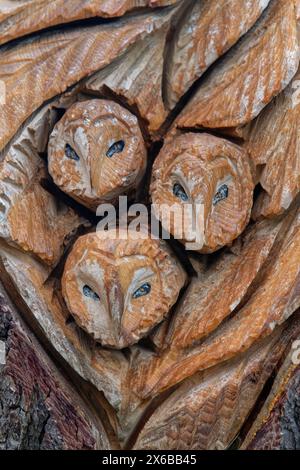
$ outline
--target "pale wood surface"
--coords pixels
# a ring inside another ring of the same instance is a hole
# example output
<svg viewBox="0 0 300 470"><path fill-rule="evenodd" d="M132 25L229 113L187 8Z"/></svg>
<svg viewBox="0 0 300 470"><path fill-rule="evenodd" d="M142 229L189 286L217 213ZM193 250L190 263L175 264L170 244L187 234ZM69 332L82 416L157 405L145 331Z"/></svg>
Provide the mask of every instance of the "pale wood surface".
<svg viewBox="0 0 300 470"><path fill-rule="evenodd" d="M285 448L298 446L297 428L289 435L278 414L292 421L298 406L291 393L298 390L298 370L283 366L271 396L277 397L267 412L263 407L263 419L253 422L266 383L276 374L293 338L299 338L300 237L298 128L299 2L295 0L244 0L238 12L236 0L224 1L165 1L71 2L2 1L0 12L0 34L2 42L20 37L0 48L0 278L21 315L43 346L28 343L31 334L9 322L9 330L27 344L24 351L21 340L11 341L17 364L9 363L9 369L23 388L33 389L34 375L19 374L18 364L25 350L38 365L37 380L41 407L36 405L34 392L27 400L16 447L29 448L38 446L24 430L30 408L40 413L33 436L45 433L41 448L117 448L224 449L253 425L259 435L249 434L244 446ZM117 196L127 194L131 202L188 203L204 205L204 242L194 253L184 251L187 234L176 241L99 239L95 233L97 205L102 202L117 204ZM5 371L1 398L6 410L0 444L11 448L9 392ZM78 432L65 428L64 415L71 401L73 406L71 420ZM54 391L45 399L41 377L49 381ZM65 378L50 379L51 371L59 366ZM57 365L44 366L48 353ZM8 301L5 300L0 319L6 318ZM281 438L274 429L278 424L283 431ZM49 425L57 419L55 430ZM42 424L49 414L49 424Z"/></svg>
<svg viewBox="0 0 300 470"><path fill-rule="evenodd" d="M179 118L177 123L179 127L231 128L240 126L249 122L281 91L286 87L296 73L299 63L299 45L297 33L297 20L294 0L280 0L272 3L251 31L243 37L241 41L216 65L206 78Z"/></svg>

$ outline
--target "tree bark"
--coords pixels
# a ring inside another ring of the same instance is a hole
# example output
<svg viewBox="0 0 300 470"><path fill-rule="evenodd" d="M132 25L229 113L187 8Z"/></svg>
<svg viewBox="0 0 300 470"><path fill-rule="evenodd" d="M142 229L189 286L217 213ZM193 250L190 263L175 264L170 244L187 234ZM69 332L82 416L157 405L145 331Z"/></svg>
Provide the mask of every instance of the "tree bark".
<svg viewBox="0 0 300 470"><path fill-rule="evenodd" d="M101 422L92 415L78 394L69 382L65 380L58 369L43 350L38 342L21 319L19 314L9 299L1 283L0 288L0 432L0 448L13 450L62 449L110 449L109 441Z"/></svg>

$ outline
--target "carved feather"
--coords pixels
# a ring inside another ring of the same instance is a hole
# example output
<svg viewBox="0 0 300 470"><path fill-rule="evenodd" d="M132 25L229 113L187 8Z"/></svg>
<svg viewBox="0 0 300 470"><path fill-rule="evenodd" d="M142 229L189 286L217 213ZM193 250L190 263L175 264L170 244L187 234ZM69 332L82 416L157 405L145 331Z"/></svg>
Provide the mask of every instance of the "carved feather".
<svg viewBox="0 0 300 470"><path fill-rule="evenodd" d="M238 39L250 29L268 5L270 0L204 0L192 2L187 8L185 16L176 27L166 60L167 102L168 106L171 110L183 95L191 86L211 65L215 61L236 43Z"/></svg>
<svg viewBox="0 0 300 470"><path fill-rule="evenodd" d="M0 162L0 235L8 242L19 246L22 250L32 253L51 266L55 265L61 257L71 235L81 224L85 223L72 209L63 204L59 204L57 200L40 186L41 180L47 177L46 162L40 157L40 153L45 153L49 133L52 129L56 118L55 110L51 106L46 106L38 113L14 141L3 156Z"/></svg>
<svg viewBox="0 0 300 470"><path fill-rule="evenodd" d="M300 136L299 132L300 122L300 73L298 72L289 86L277 97L270 103L250 126L248 142L246 144L247 149L255 164L261 168L259 181L263 189L256 202L253 213L253 218L276 216L288 209L300 190Z"/></svg>
<svg viewBox="0 0 300 470"><path fill-rule="evenodd" d="M0 151L5 146L25 120L40 106L46 101L62 93L82 79L97 71L107 65L128 47L136 41L161 28L169 19L170 12L164 10L157 13L146 14L126 20L122 19L116 22L99 26L73 29L46 35L34 40L26 41L19 45L0 52L0 79L4 84L5 88L6 102L1 108L0 121Z"/></svg>
<svg viewBox="0 0 300 470"><path fill-rule="evenodd" d="M243 37L239 43L230 50L208 75L179 117L177 123L178 127L231 128L243 125L255 118L259 113L271 100L275 96L287 86L297 71L299 63L299 44L297 34L297 25L295 5L294 0L274 0L251 31Z"/></svg>
<svg viewBox="0 0 300 470"><path fill-rule="evenodd" d="M254 346L245 354L229 363L198 374L186 381L161 404L146 423L139 436L135 445L135 449L206 450L224 450L231 444L253 407L266 381L272 372L291 338L299 328L299 319L284 328L280 328L268 339Z"/></svg>
<svg viewBox="0 0 300 470"><path fill-rule="evenodd" d="M69 1L61 0L29 0L15 2L10 0L2 1L0 7L0 45L19 37L59 24L71 22L88 18L101 17L107 18L121 16L128 11L142 7L148 7L164 6L174 4L178 0L94 0L90 1L80 0L73 0Z"/></svg>

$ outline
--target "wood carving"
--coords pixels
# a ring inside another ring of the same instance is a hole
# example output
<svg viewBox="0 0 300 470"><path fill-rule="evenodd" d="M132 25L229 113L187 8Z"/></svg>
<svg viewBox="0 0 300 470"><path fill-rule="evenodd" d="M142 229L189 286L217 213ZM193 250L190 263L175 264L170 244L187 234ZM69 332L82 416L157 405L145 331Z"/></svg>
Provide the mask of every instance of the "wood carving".
<svg viewBox="0 0 300 470"><path fill-rule="evenodd" d="M0 115L0 151L5 146L28 117L40 106L45 102L64 92L79 81L109 64L120 54L125 52L127 48L138 40L147 36L149 30L153 32L161 28L165 23L169 21L170 11L163 11L139 17L133 17L127 21L121 20L117 23L81 28L75 28L61 32L43 35L39 38L22 42L15 47L0 50L0 79L4 84L6 92L6 104L2 105L3 111ZM13 61L16 53L18 57L18 62ZM33 88L32 83L37 84Z"/></svg>
<svg viewBox="0 0 300 470"><path fill-rule="evenodd" d="M287 86L297 71L300 56L297 32L297 20L294 0L280 0L271 2L269 7L254 27L212 70L178 119L177 126L187 128L196 127L228 129L241 126L249 122L282 90ZM272 67L275 62L277 67ZM272 69L273 73L268 72Z"/></svg>
<svg viewBox="0 0 300 470"><path fill-rule="evenodd" d="M66 263L62 281L62 292L70 312L74 315L79 325L104 346L108 346L121 349L131 344L135 343L165 317L176 300L185 281L185 276L183 271L171 254L162 243L149 238L145 240L124 240L112 237L108 231L106 239L102 240L101 236L97 233L87 235L78 239Z"/></svg>
<svg viewBox="0 0 300 470"><path fill-rule="evenodd" d="M298 135L299 93L299 0L149 0L87 1L3 0L0 9L0 449L228 449L299 449L299 365L293 361L300 334L300 167ZM116 224L99 213L111 208ZM120 196L128 196L128 207L125 211Z"/></svg>
<svg viewBox="0 0 300 470"><path fill-rule="evenodd" d="M291 343L286 359L279 369L276 378L269 396L258 416L247 435L242 445L242 449L257 450L290 450L299 449L300 439L299 412L300 382L299 353L299 335Z"/></svg>
<svg viewBox="0 0 300 470"><path fill-rule="evenodd" d="M203 217L203 242L198 246L200 252L212 252L233 241L244 229L249 220L252 206L252 199L253 187L252 176L247 154L237 146L225 140L206 134L187 133L176 137L165 144L153 167L151 190L152 201L158 218L163 218L163 212L159 210L163 204L171 207L177 205L174 211L174 216L170 223L170 231L174 236L182 228L178 222L179 213L188 204L193 207L193 213L197 213L196 205L203 206L198 218ZM193 225L192 216L190 222L185 224L185 230L182 230L182 239L183 243L195 241L193 237Z"/></svg>
<svg viewBox="0 0 300 470"><path fill-rule="evenodd" d="M256 202L253 213L253 217L274 217L288 209L300 190L300 146L298 129L300 120L300 97L299 93L300 75L299 70L291 83L283 92L270 103L250 126L246 146L253 161L259 170L259 181L263 189Z"/></svg>
<svg viewBox="0 0 300 470"><path fill-rule="evenodd" d="M105 18L121 16L128 11L143 7L148 7L164 6L174 4L178 0L94 0L87 2L83 0L74 0L66 2L65 0L55 0L50 3L44 0L28 0L15 2L11 0L5 0L4 5L0 4L0 34L1 32L0 44L4 43L19 37L53 26L63 23L67 23L88 18L101 17Z"/></svg>
<svg viewBox="0 0 300 470"><path fill-rule="evenodd" d="M93 99L74 104L69 108L63 117L56 125L50 137L48 148L48 161L49 171L58 187L83 204L95 211L101 203L114 202L119 195L132 193L139 184L146 168L146 149L137 119L133 114L112 101Z"/></svg>
<svg viewBox="0 0 300 470"><path fill-rule="evenodd" d="M170 47L170 54L167 58L167 68L166 77L168 82L167 91L168 106L172 109L183 95L191 86L212 64L238 41L252 26L270 2L270 0L254 0L248 1L242 0L205 0L197 2L190 2L184 18L176 29Z"/></svg>
<svg viewBox="0 0 300 470"><path fill-rule="evenodd" d="M219 366L196 375L183 383L154 413L146 424L139 436L135 447L139 449L204 450L224 450L231 444L255 403L269 374L275 367L290 339L296 335L299 330L299 319L283 329L277 330L271 337L257 345L239 358L234 359L229 365Z"/></svg>
<svg viewBox="0 0 300 470"><path fill-rule="evenodd" d="M5 361L1 360L0 369L1 421L0 436L0 450L14 450L35 449L52 450L56 449L65 450L72 448L78 450L85 450L106 449L110 447L109 440L99 418L93 414L80 398L74 389L62 376L47 356L32 334L24 324L18 312L11 303L1 284L0 289L0 326L1 352L5 354ZM22 373L25 368L27 373Z"/></svg>

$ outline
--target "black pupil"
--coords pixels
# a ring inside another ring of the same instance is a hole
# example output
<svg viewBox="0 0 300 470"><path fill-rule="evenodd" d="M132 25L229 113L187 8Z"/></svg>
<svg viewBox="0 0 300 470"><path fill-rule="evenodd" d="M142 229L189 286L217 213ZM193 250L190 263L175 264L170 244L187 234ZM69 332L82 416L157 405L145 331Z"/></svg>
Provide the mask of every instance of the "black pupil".
<svg viewBox="0 0 300 470"><path fill-rule="evenodd" d="M188 200L188 197L183 187L178 183L175 183L173 187L173 194L178 198L185 202L186 201Z"/></svg>
<svg viewBox="0 0 300 470"><path fill-rule="evenodd" d="M100 300L100 298L97 293L92 290L88 285L84 285L83 290L83 294L87 297L92 298L94 300Z"/></svg>
<svg viewBox="0 0 300 470"><path fill-rule="evenodd" d="M145 283L133 293L133 298L136 299L146 295L150 293L151 289L151 285L149 283Z"/></svg>
<svg viewBox="0 0 300 470"><path fill-rule="evenodd" d="M227 185L225 184L218 189L218 190L213 199L213 205L215 205L219 203L221 201L227 198L228 196L229 190Z"/></svg>
<svg viewBox="0 0 300 470"><path fill-rule="evenodd" d="M73 160L78 161L80 160L80 158L73 148L68 144L66 144L65 149L65 153L66 157Z"/></svg>
<svg viewBox="0 0 300 470"><path fill-rule="evenodd" d="M123 139L112 144L109 148L106 153L106 156L110 158L114 156L113 155L117 153L121 153L124 149L125 145L125 141L124 143Z"/></svg>

